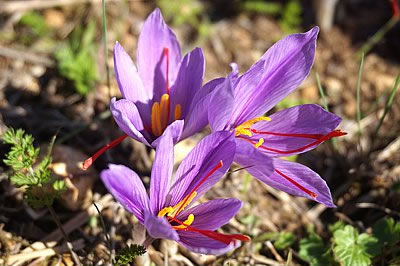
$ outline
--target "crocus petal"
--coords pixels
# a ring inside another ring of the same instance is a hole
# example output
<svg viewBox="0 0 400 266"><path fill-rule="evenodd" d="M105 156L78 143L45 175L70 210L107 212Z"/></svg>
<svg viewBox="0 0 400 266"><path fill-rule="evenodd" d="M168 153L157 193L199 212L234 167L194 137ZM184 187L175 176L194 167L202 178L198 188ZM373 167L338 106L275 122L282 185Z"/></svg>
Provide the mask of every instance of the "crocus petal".
<svg viewBox="0 0 400 266"><path fill-rule="evenodd" d="M226 127L234 109L234 98L233 94L232 83L230 75L229 75L222 84L218 85L215 89L212 96L208 110L208 118L211 128L213 132L221 130L228 129Z"/></svg>
<svg viewBox="0 0 400 266"><path fill-rule="evenodd" d="M167 131L169 131L172 138L174 144L176 144L182 138L181 136L183 131L184 125L184 120L177 120L175 121L169 125L167 127L164 131L164 133ZM153 148L157 148L160 138L158 138L152 142L152 146Z"/></svg>
<svg viewBox="0 0 400 266"><path fill-rule="evenodd" d="M216 230L229 222L231 218L233 218L243 205L241 201L235 198L228 199L217 199L206 202L183 211L178 215L177 220L185 221L190 214L194 214L194 222L190 225L193 227L204 230Z"/></svg>
<svg viewBox="0 0 400 266"><path fill-rule="evenodd" d="M336 207L333 202L330 191L325 181L316 173L307 167L303 165L285 160L274 158L274 162L275 172L268 178L259 178L259 180L275 188L296 196L305 197L323 204L329 207ZM283 174L292 180L291 182L280 174ZM309 193L315 193L316 197L312 197Z"/></svg>
<svg viewBox="0 0 400 266"><path fill-rule="evenodd" d="M182 139L189 137L198 132L208 124L208 110L210 106L210 100L212 96L212 93L216 87L222 83L226 78L218 78L213 80L212 80L205 84L201 89L197 91L193 98L189 112L185 118L185 125L184 130L182 134Z"/></svg>
<svg viewBox="0 0 400 266"><path fill-rule="evenodd" d="M178 103L181 107L181 118L185 118L188 112L195 94L201 87L204 74L205 62L204 56L201 48L196 48L186 55L182 60L179 66L179 70L175 81L170 91L171 107L171 114L170 119L174 119L174 113L175 107Z"/></svg>
<svg viewBox="0 0 400 266"><path fill-rule="evenodd" d="M232 163L235 152L235 144L233 134L225 131L221 131L210 134L197 144L180 165L176 173L175 180L167 197L170 198L170 203L167 203L168 206L174 206L192 192L192 191L222 160L223 166L207 178L205 182L200 185L196 190L197 194L193 201L204 193L222 177L227 171Z"/></svg>
<svg viewBox="0 0 400 266"><path fill-rule="evenodd" d="M144 135L148 136L148 133L144 131L144 127L138 110L135 104L129 100L123 99L117 101L114 97L111 101L110 108L112 114L116 122L121 130L131 137L144 144L150 147L150 145Z"/></svg>
<svg viewBox="0 0 400 266"><path fill-rule="evenodd" d="M265 154L255 147L246 141L240 139L236 139L236 152L235 156L234 161L247 170L251 174L258 179L265 180L263 179L267 178L274 172L273 159L269 156Z"/></svg>
<svg viewBox="0 0 400 266"><path fill-rule="evenodd" d="M180 239L178 234L164 217L160 218L153 214L149 212L146 212L144 218L144 225L146 229L150 236L156 239L168 239L177 241Z"/></svg>
<svg viewBox="0 0 400 266"><path fill-rule="evenodd" d="M316 40L319 30L318 26L305 33L289 35L272 46L264 55L261 59L263 62L262 77L256 85L249 85L245 82L239 82L238 86L235 90L240 96L240 100L235 102L235 111L233 117L234 124L239 125L252 118L260 116L268 111L301 84L308 74L312 66L314 59L316 44ZM248 75L246 72L243 76Z"/></svg>
<svg viewBox="0 0 400 266"><path fill-rule="evenodd" d="M142 118L146 118L145 123L149 124L150 119L150 115L148 115L151 111L148 103L151 99L151 94L149 97L149 92L145 90L141 79L129 55L125 51L121 45L117 42L114 48L114 66L116 78L118 84L122 95L126 99L132 101L138 108L141 114Z"/></svg>
<svg viewBox="0 0 400 266"><path fill-rule="evenodd" d="M166 62L164 54L164 48L168 48L169 56L169 62L168 71L169 83L173 84L174 79L178 70L178 66L181 59L181 49L175 35L169 27L165 23L159 9L157 7L149 16L146 20L141 31L138 42L137 57L138 70L145 88L150 92L154 92L153 97L156 101L160 101L159 97L164 93L166 93Z"/></svg>
<svg viewBox="0 0 400 266"><path fill-rule="evenodd" d="M145 188L140 178L135 172L128 168L122 165L118 165L110 164L108 169L102 171L100 175L102 180L104 184L108 190L116 199L119 202L129 211L134 214L141 223L144 223L144 215L145 211L149 208L149 201L147 193Z"/></svg>
<svg viewBox="0 0 400 266"><path fill-rule="evenodd" d="M309 151L324 142L317 139L321 138L334 130L338 126L341 121L341 118L332 113L326 111L320 106L312 104L305 104L286 109L270 115L271 121L262 121L257 123L252 126L252 129L271 134L255 134L250 138L253 142L257 142L259 138L263 138L265 142L264 146L270 149L267 149L260 147L260 151L264 152L271 156L277 157L288 156ZM292 134L292 136L281 136L273 135L275 133ZM282 151L295 151L290 153L281 153L270 150L272 149ZM293 134L301 134L301 135L293 136ZM304 149L300 149L303 147L308 147ZM316 145L309 145L313 143Z"/></svg>
<svg viewBox="0 0 400 266"><path fill-rule="evenodd" d="M151 173L150 188L150 206L153 213L158 213L164 206L165 201L168 190L169 181L172 174L174 160L173 157L174 156L173 143L170 130L166 130L163 135L159 137L159 142L156 151Z"/></svg>
<svg viewBox="0 0 400 266"><path fill-rule="evenodd" d="M234 241L229 244L226 244L222 242L212 239L201 234L196 232L191 232L179 231L180 240L177 242L189 250L196 253L212 255L220 255L228 252L235 248L240 246L240 241Z"/></svg>

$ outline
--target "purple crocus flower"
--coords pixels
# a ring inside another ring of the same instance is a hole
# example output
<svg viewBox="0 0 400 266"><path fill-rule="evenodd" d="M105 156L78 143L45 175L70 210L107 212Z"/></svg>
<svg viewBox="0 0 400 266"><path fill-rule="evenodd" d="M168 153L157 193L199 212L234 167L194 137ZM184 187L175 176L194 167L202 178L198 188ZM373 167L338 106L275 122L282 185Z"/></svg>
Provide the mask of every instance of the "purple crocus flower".
<svg viewBox="0 0 400 266"><path fill-rule="evenodd" d="M306 33L289 35L275 44L243 75L239 76L236 64L232 64L233 70L226 79L215 91L209 107L209 121L213 131L227 130L235 132L236 148L235 162L247 168L248 172L263 182L275 188L294 195L306 197L321 203L329 207L334 207L331 195L325 181L316 173L303 165L278 158L301 153L312 149L328 139L346 134L336 129L342 118L324 110L320 106L312 104L301 105L286 109L267 117L262 116L303 82L313 65L317 37L319 28L315 27Z"/></svg>
<svg viewBox="0 0 400 266"><path fill-rule="evenodd" d="M219 233L214 231L229 221L238 211L243 203L237 199L217 199L186 209L217 182L227 171L232 163L235 150L235 144L230 132L216 132L203 139L181 163L174 178L172 180L173 162L173 136L169 127L160 138L151 174L149 197L138 175L127 167L120 165L109 165L109 169L105 170L101 173L102 181L115 198L144 225L149 235L148 239L164 238L174 240L193 252L208 254L222 254L238 246L241 241L250 241L247 236L236 234L231 235Z"/></svg>
<svg viewBox="0 0 400 266"><path fill-rule="evenodd" d="M117 42L114 48L114 66L116 77L123 99L119 100L112 98L110 108L114 119L125 135L115 140L99 151L85 162L84 168L88 167L107 149L116 145L128 136L147 145L155 148L158 142L157 140L168 126L173 127L171 133L175 143L196 133L208 124L207 111L210 93L223 79L216 79L202 86L205 66L205 59L201 48L195 48L182 58L180 45L174 33L165 23L159 9L155 9L145 21L139 36L136 59L137 59L137 68L121 45ZM177 120L184 120L184 124L173 122Z"/></svg>

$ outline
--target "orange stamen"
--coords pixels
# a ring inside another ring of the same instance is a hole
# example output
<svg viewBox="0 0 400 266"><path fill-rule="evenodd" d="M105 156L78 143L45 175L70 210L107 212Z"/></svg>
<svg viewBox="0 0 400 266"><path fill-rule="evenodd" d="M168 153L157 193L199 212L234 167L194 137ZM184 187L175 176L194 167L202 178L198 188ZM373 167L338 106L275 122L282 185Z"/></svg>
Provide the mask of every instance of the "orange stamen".
<svg viewBox="0 0 400 266"><path fill-rule="evenodd" d="M175 214L174 217L175 218L179 213L183 207L189 199L192 194L207 180L210 176L223 166L223 164L222 159L200 182L196 185L192 191L188 194L190 196L186 196L184 201L183 203Z"/></svg>
<svg viewBox="0 0 400 266"><path fill-rule="evenodd" d="M103 147L99 150L91 157L85 160L83 164L83 169L86 170L92 165L95 160L106 151L109 149L114 147L124 140L128 135L124 135L114 140Z"/></svg>
<svg viewBox="0 0 400 266"><path fill-rule="evenodd" d="M317 194L309 190L303 186L298 183L294 180L281 172L279 170L275 169L275 173L276 172L287 180L298 188L312 197L315 198L318 196Z"/></svg>

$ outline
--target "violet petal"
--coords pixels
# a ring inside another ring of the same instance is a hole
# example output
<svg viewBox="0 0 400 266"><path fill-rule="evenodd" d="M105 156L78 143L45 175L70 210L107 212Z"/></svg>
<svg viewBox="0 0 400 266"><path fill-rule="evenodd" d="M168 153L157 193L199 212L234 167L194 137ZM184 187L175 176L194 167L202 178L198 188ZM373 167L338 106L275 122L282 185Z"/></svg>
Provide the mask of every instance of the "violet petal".
<svg viewBox="0 0 400 266"><path fill-rule="evenodd" d="M128 168L122 165L118 165L110 164L108 169L102 171L100 175L103 182L105 186L108 190L116 199L119 202L129 211L134 214L141 223L144 223L144 213L149 207L149 201L147 193L145 188L139 176L135 172Z"/></svg>
<svg viewBox="0 0 400 266"><path fill-rule="evenodd" d="M176 173L174 182L168 195L170 198L169 206L174 206L190 193L222 160L223 166L217 170L210 176L196 189L197 195L194 199L193 202L215 184L227 171L232 163L235 152L235 142L232 133L223 131L213 133L207 136L197 144L180 165Z"/></svg>
<svg viewBox="0 0 400 266"><path fill-rule="evenodd" d="M147 18L143 26L139 36L137 52L137 60L138 70L144 86L148 91L152 92L153 100L159 101L162 94L166 92L166 62L164 54L164 48L168 48L169 52L169 65L168 74L170 86L172 85L177 73L179 63L181 59L181 51L180 46L173 32L164 21L160 11L157 7Z"/></svg>
<svg viewBox="0 0 400 266"><path fill-rule="evenodd" d="M204 56L202 50L199 48L195 48L184 57L180 63L178 72L177 77L170 91L170 111L170 119L175 121L174 117L175 107L178 103L181 107L181 115L179 119L185 118L188 113L192 103L194 96L201 88L204 74L205 62Z"/></svg>
<svg viewBox="0 0 400 266"><path fill-rule="evenodd" d="M231 198L227 199L217 199L206 202L193 207L183 211L179 214L177 218L182 221L186 220L189 215L192 214L194 215L194 222L190 225L196 228L204 230L211 230L213 231L228 223L236 214L242 206L243 204L241 201L235 198Z"/></svg>
<svg viewBox="0 0 400 266"><path fill-rule="evenodd" d="M111 101L110 108L112 114L116 122L121 130L131 137L139 141L148 146L150 146L145 136L148 136L148 133L144 129L143 123L141 117L137 108L135 104L129 100L123 99L117 101L114 97Z"/></svg>
<svg viewBox="0 0 400 266"><path fill-rule="evenodd" d="M178 234L164 217L161 218L149 212L146 212L144 218L144 224L146 228L146 229L150 236L156 239L168 239L177 241L180 239Z"/></svg>
<svg viewBox="0 0 400 266"><path fill-rule="evenodd" d="M249 139L256 142L261 138L263 138L265 142L265 147L271 148L276 150L285 151L286 153L278 153L270 150L259 148L259 150L271 156L278 157L291 155L305 152L313 149L323 142L318 140L318 135L324 136L333 131L338 126L341 121L341 118L332 113L326 111L318 105L312 104L305 104L285 109L271 115L271 121L262 121L253 125L252 128L260 132L282 133L284 134L303 134L303 138L299 135L298 137L288 136L278 136L270 134L255 134ZM313 139L304 134L309 134L317 135ZM306 146L310 146L302 150L301 148ZM287 152L289 151L295 151L288 154ZM316 145L309 145L313 143Z"/></svg>
<svg viewBox="0 0 400 266"><path fill-rule="evenodd" d="M240 101L235 101L235 111L233 117L233 124L237 126L248 120L262 115L268 111L300 85L307 76L312 66L314 59L316 44L316 40L319 28L315 27L305 33L289 35L276 43L268 50L260 60L265 62L262 72L262 77L255 87L254 84L248 85L244 82L238 84L239 88L234 89L240 94ZM246 72L243 76L248 75Z"/></svg>

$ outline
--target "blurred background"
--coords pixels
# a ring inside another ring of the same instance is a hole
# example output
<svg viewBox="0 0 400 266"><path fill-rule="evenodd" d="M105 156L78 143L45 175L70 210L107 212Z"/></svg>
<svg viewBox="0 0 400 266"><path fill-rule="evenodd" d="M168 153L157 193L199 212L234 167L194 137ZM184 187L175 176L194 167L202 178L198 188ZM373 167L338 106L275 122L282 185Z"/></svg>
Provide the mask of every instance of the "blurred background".
<svg viewBox="0 0 400 266"><path fill-rule="evenodd" d="M65 180L67 189L54 206L72 241L80 241L76 249L84 265L104 265L110 255L103 235L99 217L92 204L93 199L101 206L106 227L116 252L127 245L141 242L143 237L136 219L120 207L107 193L97 174L110 163L125 164L142 175L144 182L148 184L154 152L131 139L127 139L101 157L89 171L83 172L78 164L111 140L122 135L108 110L111 97L121 97L113 72L112 48L118 40L135 61L138 36L145 19L154 8L159 7L166 21L177 35L184 53L199 45L204 50L206 61L205 81L229 74L231 61L238 63L240 73L245 72L271 45L288 34L306 31L316 24L320 26L315 63L310 75L297 90L279 104L273 111L305 103L319 103L344 119L339 128L349 134L332 142L328 142L314 150L290 159L305 164L318 173L327 181L338 208L329 209L308 200L294 197L262 185L243 171L233 171L202 198L237 197L246 202L237 217L222 229L229 233L239 232L252 236L252 241L231 253L220 257L194 255L171 241L157 241L134 265L284 265L290 256L289 265L400 265L400 151L400 99L394 86L396 78L400 73L400 26L397 0L187 0L161 0L153 1L106 0L107 39L103 32L103 15L102 2L97 0L0 0L0 135L9 127L21 128L33 136L37 147L46 147L56 133L57 139L53 151L53 175ZM23 189L14 187L9 181L10 169L0 161L0 264L13 265L74 265L68 253L32 255L33 250L45 250L43 243L62 240L61 235L46 209L34 209L23 202ZM176 164L210 131L205 130L176 146ZM346 249L361 254L355 262L344 260ZM340 246L340 232L348 238L349 247ZM10 150L8 145L0 144L1 159ZM360 61L364 53L365 59L360 73ZM357 83L360 89L360 97L357 103ZM322 83L318 87L316 73ZM108 82L107 65L111 77ZM383 124L378 125L384 113ZM5 261L8 256L14 264ZM32 256L20 256L24 252Z"/></svg>

